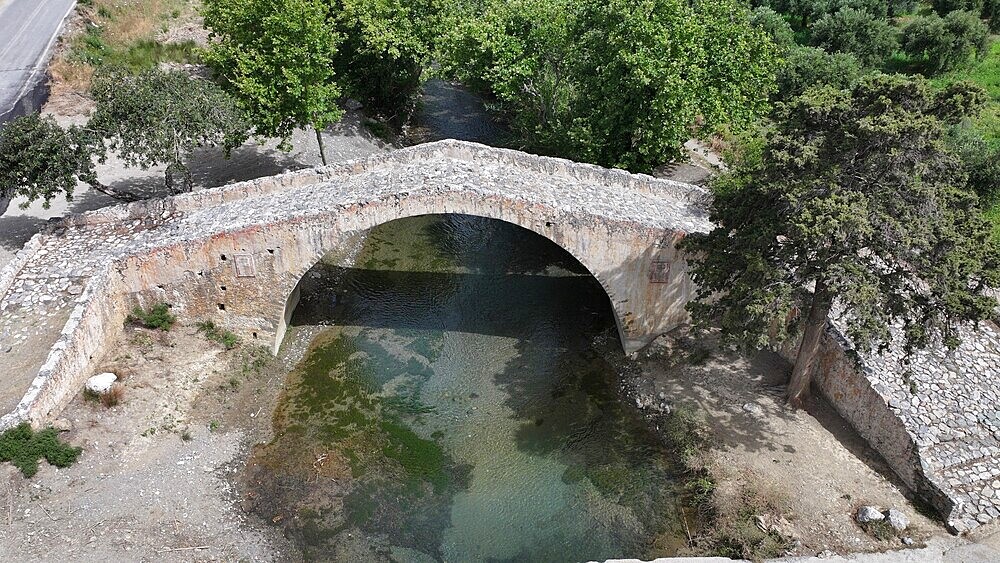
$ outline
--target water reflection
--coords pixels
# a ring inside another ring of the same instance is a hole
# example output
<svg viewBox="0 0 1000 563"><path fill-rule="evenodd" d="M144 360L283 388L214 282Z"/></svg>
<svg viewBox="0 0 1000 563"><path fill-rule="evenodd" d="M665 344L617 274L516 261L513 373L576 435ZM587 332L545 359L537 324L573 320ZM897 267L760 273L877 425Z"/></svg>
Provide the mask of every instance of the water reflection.
<svg viewBox="0 0 1000 563"><path fill-rule="evenodd" d="M387 224L372 230L354 266L322 262L303 279L301 301L288 339L307 333L315 336L307 356L288 378L286 391L274 416L275 440L255 452L249 471L258 493L253 510L282 526L310 559L359 561L568 561L672 554L683 535L676 519L673 463L644 425L618 402L614 384L622 357L607 296L588 272L554 244L516 226L481 218L449 215L414 218Z"/></svg>

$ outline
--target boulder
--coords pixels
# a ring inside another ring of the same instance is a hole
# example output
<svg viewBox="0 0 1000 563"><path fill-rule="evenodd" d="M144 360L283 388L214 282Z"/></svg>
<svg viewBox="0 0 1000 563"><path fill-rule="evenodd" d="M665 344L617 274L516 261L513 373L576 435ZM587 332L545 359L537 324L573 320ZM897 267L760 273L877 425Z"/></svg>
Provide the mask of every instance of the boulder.
<svg viewBox="0 0 1000 563"><path fill-rule="evenodd" d="M88 392L99 395L103 394L108 392L112 386L117 380L117 376L113 373L107 373L107 372L92 376L85 382L85 388Z"/></svg>
<svg viewBox="0 0 1000 563"><path fill-rule="evenodd" d="M855 518L860 523L866 523L880 521L884 520L885 517L879 509L873 506L863 506L859 508Z"/></svg>
<svg viewBox="0 0 1000 563"><path fill-rule="evenodd" d="M897 531L903 531L909 526L909 521L905 514L898 510L891 507L885 514L889 524Z"/></svg>
<svg viewBox="0 0 1000 563"><path fill-rule="evenodd" d="M60 432L68 432L73 429L73 425L71 421L65 418L58 418L52 422L52 427L56 430Z"/></svg>

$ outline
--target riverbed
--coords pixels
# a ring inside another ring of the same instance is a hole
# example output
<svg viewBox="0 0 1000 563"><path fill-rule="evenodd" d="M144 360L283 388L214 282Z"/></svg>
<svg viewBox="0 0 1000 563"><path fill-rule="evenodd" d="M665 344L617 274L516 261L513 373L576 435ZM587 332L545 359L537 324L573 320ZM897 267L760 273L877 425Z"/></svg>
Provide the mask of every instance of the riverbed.
<svg viewBox="0 0 1000 563"><path fill-rule="evenodd" d="M680 469L642 419L619 402L615 383L624 361L607 297L595 279L560 247L520 227L480 217L435 215L396 221L372 230L351 262L336 257L323 261L306 274L288 340L307 333L313 340L302 361L292 370L274 416L275 439L255 452L250 464L260 515L278 522L308 558L340 560L457 561L575 561L673 554L685 541L675 476Z"/></svg>

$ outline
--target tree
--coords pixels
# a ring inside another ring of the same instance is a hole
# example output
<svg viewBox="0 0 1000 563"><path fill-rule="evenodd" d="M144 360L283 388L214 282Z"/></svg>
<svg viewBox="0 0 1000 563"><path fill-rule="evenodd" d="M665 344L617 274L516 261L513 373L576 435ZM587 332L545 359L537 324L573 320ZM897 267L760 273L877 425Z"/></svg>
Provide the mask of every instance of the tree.
<svg viewBox="0 0 1000 563"><path fill-rule="evenodd" d="M328 4L323 0L206 0L204 10L205 25L211 32L212 46L205 54L206 61L213 67L227 89L245 110L258 135L280 137L286 147L293 129L310 125L314 129L323 165L326 161L321 131L341 119L343 112L337 103L343 91L336 79L334 63L341 39L330 17Z"/></svg>
<svg viewBox="0 0 1000 563"><path fill-rule="evenodd" d="M646 172L676 156L690 135L690 127L701 120L706 126L746 123L765 110L772 87L777 50L762 30L750 24L749 11L741 0L690 3L686 0L652 0L640 3L623 0L489 0L484 10L451 33L446 43L446 69L495 95L511 116L513 130L526 146L539 151L604 165Z"/></svg>
<svg viewBox="0 0 1000 563"><path fill-rule="evenodd" d="M925 73L935 74L960 67L969 63L970 60L980 58L986 53L989 43L989 29L975 14L965 11L951 11L943 18L936 14L915 18L902 31L902 48L911 58L920 61Z"/></svg>
<svg viewBox="0 0 1000 563"><path fill-rule="evenodd" d="M786 18L768 6L759 6L752 11L751 16L751 23L765 32L780 51L786 51L795 45L794 33Z"/></svg>
<svg viewBox="0 0 1000 563"><path fill-rule="evenodd" d="M832 14L828 14L815 23L812 29L813 43L829 52L843 52L853 54L864 67L881 68L898 47L895 28L885 21L866 12L851 8L844 8Z"/></svg>
<svg viewBox="0 0 1000 563"><path fill-rule="evenodd" d="M802 46L793 48L785 55L785 60L776 77L777 89L775 100L789 100L800 95L810 88L821 85L828 85L839 89L852 88L857 84L864 72L856 58L848 53L830 53L815 47Z"/></svg>
<svg viewBox="0 0 1000 563"><path fill-rule="evenodd" d="M205 147L222 147L228 157L229 151L243 144L248 136L249 125L231 98L214 83L174 71L147 70L134 74L119 68L107 68L96 73L92 82L91 93L97 105L86 127L102 140L106 148L118 154L127 165L145 169L162 164L166 165L165 184L172 193L192 190L193 182L185 161L194 149Z"/></svg>
<svg viewBox="0 0 1000 563"><path fill-rule="evenodd" d="M946 124L960 121L983 103L986 93L975 86L959 84L935 95L923 79L879 75L867 78L850 91L821 86L775 108L774 125L758 158L749 159L718 185L710 216L717 227L706 236L689 236L685 243L699 292L689 307L696 321L719 323L725 336L759 347L786 339L804 311L804 329L788 390L788 402L797 406L807 397L813 364L830 315L843 321L854 344L862 351L891 342L890 324L900 322L907 351L940 339L949 346L957 345L956 324L990 318L997 303L983 291L1000 283L1000 252L973 194L966 190L959 163L942 142Z"/></svg>
<svg viewBox="0 0 1000 563"><path fill-rule="evenodd" d="M513 0L509 2L491 1L478 13L473 11L456 14L454 24L443 40L443 71L454 75L473 88L491 94L499 102L501 111L509 117L511 127L525 146L546 152L559 152L557 147L569 146L568 131L572 124L572 101L575 94L573 62L572 27L576 17L576 6L569 0Z"/></svg>
<svg viewBox="0 0 1000 563"><path fill-rule="evenodd" d="M120 198L128 198L104 186L97 181L93 160L97 150L94 138L77 125L64 129L50 117L42 117L38 114L30 114L11 121L0 127L0 199L25 198L20 207L25 208L34 201L41 199L46 210L50 205L51 200L60 194L71 200L78 182L84 182L101 191Z"/></svg>
<svg viewBox="0 0 1000 563"><path fill-rule="evenodd" d="M441 33L439 20L442 16L435 0L329 0L330 12L336 31L342 40L332 61L333 67L346 94L360 101L375 112L402 120L411 113L424 78L424 69L429 65L435 40Z"/></svg>

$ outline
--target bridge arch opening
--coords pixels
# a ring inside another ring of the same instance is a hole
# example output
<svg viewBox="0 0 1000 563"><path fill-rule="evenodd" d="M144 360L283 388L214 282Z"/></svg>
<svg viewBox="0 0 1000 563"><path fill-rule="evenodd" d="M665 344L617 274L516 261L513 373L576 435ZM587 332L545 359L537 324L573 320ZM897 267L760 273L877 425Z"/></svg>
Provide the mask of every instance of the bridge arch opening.
<svg viewBox="0 0 1000 563"><path fill-rule="evenodd" d="M373 328L442 330L521 338L538 338L546 323L570 322L580 324L581 335L608 332L612 338L617 335L616 351L624 349L621 320L606 284L571 251L546 234L502 219L462 213L411 215L381 223L365 231L345 237L340 244L317 253L304 272L297 275L294 287L288 294L273 346L277 352L289 326L362 323Z"/></svg>

